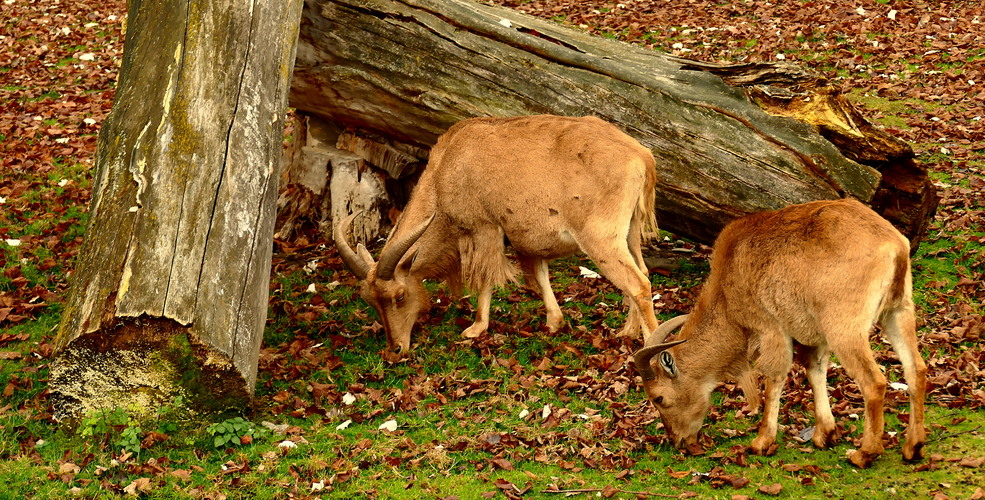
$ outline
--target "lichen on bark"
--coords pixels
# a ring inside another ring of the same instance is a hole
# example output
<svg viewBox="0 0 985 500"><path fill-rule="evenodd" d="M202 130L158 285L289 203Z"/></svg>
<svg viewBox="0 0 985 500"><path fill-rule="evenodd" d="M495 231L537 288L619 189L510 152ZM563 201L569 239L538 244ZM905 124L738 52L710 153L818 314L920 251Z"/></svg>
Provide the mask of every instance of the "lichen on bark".
<svg viewBox="0 0 985 500"><path fill-rule="evenodd" d="M227 356L203 344L191 329L170 320L144 317L122 320L101 331L79 337L61 353L51 365L51 399L58 421L78 417L99 409L122 408L136 416L150 415L159 407L171 404L179 396L187 408L199 412L219 412L233 408L242 408L244 401L250 401L250 394L246 393L244 381Z"/></svg>

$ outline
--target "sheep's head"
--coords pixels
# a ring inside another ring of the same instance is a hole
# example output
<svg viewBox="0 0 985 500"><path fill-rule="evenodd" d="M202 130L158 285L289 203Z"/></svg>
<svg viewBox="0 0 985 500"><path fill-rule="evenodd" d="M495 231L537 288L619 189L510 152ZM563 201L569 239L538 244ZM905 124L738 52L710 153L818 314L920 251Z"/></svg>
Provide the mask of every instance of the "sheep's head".
<svg viewBox="0 0 985 500"><path fill-rule="evenodd" d="M683 373L676 360L672 348L685 341L664 342L665 337L684 322L688 316L677 317L662 324L648 339L647 346L639 350L634 356L636 368L643 380L644 391L658 411L670 439L677 448L693 452L697 443L698 433L711 405L708 391L696 385L701 384L696 377ZM654 369L654 363L659 364L659 369Z"/></svg>
<svg viewBox="0 0 985 500"><path fill-rule="evenodd" d="M406 272L396 273L392 279L384 280L377 277L374 267L360 287L360 294L364 300L374 308L385 330L388 351L399 354L409 352L413 327L418 317L429 306L429 297L421 282L411 279Z"/></svg>
<svg viewBox="0 0 985 500"><path fill-rule="evenodd" d="M333 237L341 257L347 268L362 280L360 291L361 297L375 309L385 330L388 350L395 353L406 353L410 349L412 329L419 315L429 305L429 298L421 280L411 275L410 270L416 254L406 259L402 258L423 234L434 218L433 216L401 239L389 241L382 251L379 261L374 261L367 249L360 243L354 252L348 243L347 236L352 220L360 213L356 212L337 223L333 232Z"/></svg>

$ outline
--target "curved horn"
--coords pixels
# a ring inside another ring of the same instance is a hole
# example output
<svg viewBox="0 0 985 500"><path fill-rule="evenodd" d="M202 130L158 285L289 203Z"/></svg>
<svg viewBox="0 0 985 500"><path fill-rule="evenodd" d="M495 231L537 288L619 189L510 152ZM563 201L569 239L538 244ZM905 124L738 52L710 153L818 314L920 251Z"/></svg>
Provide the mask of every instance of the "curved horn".
<svg viewBox="0 0 985 500"><path fill-rule="evenodd" d="M659 325L657 329L652 332L645 342L645 344L658 343L664 342L669 335L684 324L689 316L685 314L670 319Z"/></svg>
<svg viewBox="0 0 985 500"><path fill-rule="evenodd" d="M636 369L644 381L653 380L656 376L652 368L651 363L652 358L658 354L676 345L683 343L687 339L682 339L676 341L649 346L642 348L634 354L634 360Z"/></svg>
<svg viewBox="0 0 985 500"><path fill-rule="evenodd" d="M646 342L648 344L653 343L653 345L648 345L635 353L634 358L636 369L644 380L652 380L656 378L651 366L651 359L658 354L674 346L684 342L684 339L667 343L663 343L667 336L685 323L689 315L679 315L661 324L648 338Z"/></svg>
<svg viewBox="0 0 985 500"><path fill-rule="evenodd" d="M359 255L352 249L347 240L347 238L353 219L363 213L360 211L349 215L336 224L333 231L333 240L346 267L361 280L366 278L373 263L371 259L367 261L364 257Z"/></svg>
<svg viewBox="0 0 985 500"><path fill-rule="evenodd" d="M430 218L412 231L405 237L397 241L389 241L380 256L377 269L377 278L384 280L388 280L392 279L394 270L401 259L410 248L425 232L436 216L436 214L432 214Z"/></svg>

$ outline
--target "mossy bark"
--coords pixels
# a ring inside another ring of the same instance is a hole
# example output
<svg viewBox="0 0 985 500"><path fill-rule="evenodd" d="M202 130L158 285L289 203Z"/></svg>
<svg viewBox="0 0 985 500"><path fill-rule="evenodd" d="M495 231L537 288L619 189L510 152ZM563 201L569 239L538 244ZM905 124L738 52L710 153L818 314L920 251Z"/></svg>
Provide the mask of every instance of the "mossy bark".
<svg viewBox="0 0 985 500"><path fill-rule="evenodd" d="M145 395L139 404L171 400L174 387L205 400L244 403L252 392L266 311L277 182L287 92L295 54L301 1L258 0L245 4L228 1L131 0L129 9L128 32L114 107L100 134L89 226L76 266L73 284L58 335L50 390L59 416L75 415L80 409L108 405L98 394L119 393L115 406L126 406L126 392ZM162 353L187 352L201 367L220 375L222 382L190 379L180 357ZM90 365L101 366L103 389L95 388Z"/></svg>
<svg viewBox="0 0 985 500"><path fill-rule="evenodd" d="M291 106L343 125L386 137L394 143L428 150L448 127L461 119L482 115L505 116L546 113L574 116L592 114L617 124L653 151L658 163L657 210L661 227L703 242L711 242L725 223L740 215L806 201L851 196L873 203L914 242L920 241L938 200L925 172L912 162L912 149L873 128L856 112L849 116L862 122L831 123L849 115L829 112L829 107L806 108L791 105L823 96L837 98L837 90L817 76L789 65L720 66L697 63L598 37L506 9L465 0L306 0L291 96ZM764 105L766 95L787 96L787 106ZM847 134L826 134L848 124ZM851 110L851 105L841 98L839 111Z"/></svg>

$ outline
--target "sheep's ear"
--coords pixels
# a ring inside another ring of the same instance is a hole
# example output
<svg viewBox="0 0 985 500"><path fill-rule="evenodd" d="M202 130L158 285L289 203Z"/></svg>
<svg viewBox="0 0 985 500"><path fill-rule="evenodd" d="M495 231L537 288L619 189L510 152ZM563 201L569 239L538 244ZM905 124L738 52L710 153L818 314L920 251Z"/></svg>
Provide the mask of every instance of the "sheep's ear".
<svg viewBox="0 0 985 500"><path fill-rule="evenodd" d="M668 351L664 350L666 351L661 352L659 358L659 363L662 369L666 372L669 377L674 378L678 376L679 372L672 354Z"/></svg>
<svg viewBox="0 0 985 500"><path fill-rule="evenodd" d="M414 253L410 259L408 259L407 269L409 270L413 265L416 261L418 257L420 252L420 248L417 248Z"/></svg>

